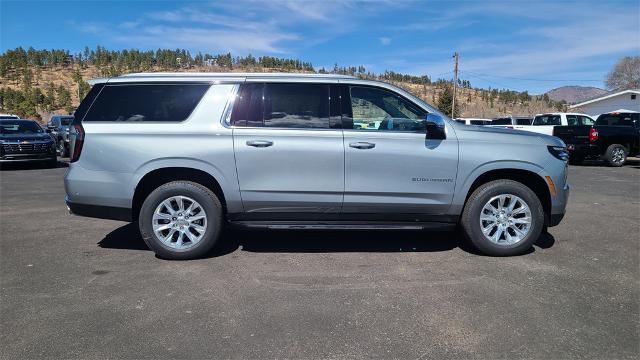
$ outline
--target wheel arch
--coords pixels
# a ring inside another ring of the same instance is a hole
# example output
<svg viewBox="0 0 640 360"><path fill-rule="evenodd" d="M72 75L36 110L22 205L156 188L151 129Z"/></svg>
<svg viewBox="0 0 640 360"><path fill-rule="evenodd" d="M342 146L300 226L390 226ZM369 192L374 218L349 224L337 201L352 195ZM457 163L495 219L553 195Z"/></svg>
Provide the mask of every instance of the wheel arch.
<svg viewBox="0 0 640 360"><path fill-rule="evenodd" d="M135 187L132 199L132 219L137 219L143 202L152 191L158 187L169 182L182 180L195 182L208 188L217 196L220 201L223 208L223 212L227 213L227 198L219 181L212 175L204 170L190 167L179 167L173 166L171 167L163 167L154 169L144 174L137 183Z"/></svg>
<svg viewBox="0 0 640 360"><path fill-rule="evenodd" d="M545 223L547 222L551 213L552 205L551 194L548 186L544 179L535 168L509 167L504 167L500 168L495 168L480 172L474 177L472 182L470 181L462 193L465 195L462 203L461 212L466 205L469 197L478 187L491 181L504 179L511 180L521 183L531 189L539 199L543 207L545 215Z"/></svg>

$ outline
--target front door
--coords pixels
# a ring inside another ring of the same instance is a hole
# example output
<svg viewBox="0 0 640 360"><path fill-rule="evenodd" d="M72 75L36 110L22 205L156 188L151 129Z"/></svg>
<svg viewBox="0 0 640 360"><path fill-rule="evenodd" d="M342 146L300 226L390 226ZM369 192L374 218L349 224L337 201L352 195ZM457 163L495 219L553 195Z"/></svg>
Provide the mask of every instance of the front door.
<svg viewBox="0 0 640 360"><path fill-rule="evenodd" d="M352 121L344 121L345 171L345 191L343 207L343 213L378 214L387 214L391 220L394 214L444 214L451 204L457 174L458 154L458 142L451 132L445 140L434 140L426 139L426 111L403 97L389 90L368 86L344 86L342 100L350 104Z"/></svg>
<svg viewBox="0 0 640 360"><path fill-rule="evenodd" d="M247 83L242 85L231 116L238 181L245 212L308 213L338 213L341 207L344 187L344 153L342 132L339 122L334 122L330 116L330 86L325 84L313 84Z"/></svg>

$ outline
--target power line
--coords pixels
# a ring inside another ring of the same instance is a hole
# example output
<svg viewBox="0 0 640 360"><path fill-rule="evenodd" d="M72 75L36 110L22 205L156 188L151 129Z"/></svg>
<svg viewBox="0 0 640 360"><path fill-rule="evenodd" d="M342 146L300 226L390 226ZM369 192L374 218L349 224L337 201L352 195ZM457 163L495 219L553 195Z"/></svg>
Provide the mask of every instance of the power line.
<svg viewBox="0 0 640 360"><path fill-rule="evenodd" d="M551 82L561 82L565 81L580 82L602 82L602 79L595 80L597 79L543 79L527 78L513 77L497 75L478 73L470 71L464 70L464 72L469 74L473 74L482 76L500 78L516 80L527 81ZM463 72L463 70L459 71Z"/></svg>

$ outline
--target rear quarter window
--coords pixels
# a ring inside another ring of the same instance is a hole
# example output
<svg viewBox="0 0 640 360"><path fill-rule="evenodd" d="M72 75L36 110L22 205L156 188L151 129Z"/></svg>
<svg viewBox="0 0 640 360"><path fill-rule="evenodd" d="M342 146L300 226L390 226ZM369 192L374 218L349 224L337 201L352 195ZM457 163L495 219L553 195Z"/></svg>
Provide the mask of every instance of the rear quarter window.
<svg viewBox="0 0 640 360"><path fill-rule="evenodd" d="M210 86L209 84L114 84L104 86L84 117L83 122L179 122L187 119Z"/></svg>
<svg viewBox="0 0 640 360"><path fill-rule="evenodd" d="M632 119L632 114L627 114L621 113L619 114L606 114L600 115L596 121L596 125L613 126L633 126Z"/></svg>

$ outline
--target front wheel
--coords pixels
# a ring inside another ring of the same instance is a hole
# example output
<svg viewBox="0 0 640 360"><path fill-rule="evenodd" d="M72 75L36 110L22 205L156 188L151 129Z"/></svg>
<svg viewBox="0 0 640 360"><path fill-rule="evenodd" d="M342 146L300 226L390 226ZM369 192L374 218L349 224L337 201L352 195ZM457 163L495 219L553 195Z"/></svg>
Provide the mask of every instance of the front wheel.
<svg viewBox="0 0 640 360"><path fill-rule="evenodd" d="M619 144L611 144L607 149L604 156L609 165L615 167L620 167L624 165L626 161L627 155L627 151L625 147Z"/></svg>
<svg viewBox="0 0 640 360"><path fill-rule="evenodd" d="M62 158L67 157L67 148L64 141L61 139L60 139L57 144L57 152L58 152L60 157Z"/></svg>
<svg viewBox="0 0 640 360"><path fill-rule="evenodd" d="M535 193L529 188L521 183L510 180L497 180L482 185L472 193L468 200L462 215L461 224L467 239L479 250L485 254L495 256L508 256L524 254L530 248L540 235L544 225L544 212L540 201Z"/></svg>
<svg viewBox="0 0 640 360"><path fill-rule="evenodd" d="M217 242L221 232L222 222L222 207L220 201L212 191L199 184L186 181L175 181L163 185L154 190L146 199L142 206L139 217L139 226L142 237L146 244L161 258L182 260L198 258L206 254Z"/></svg>

